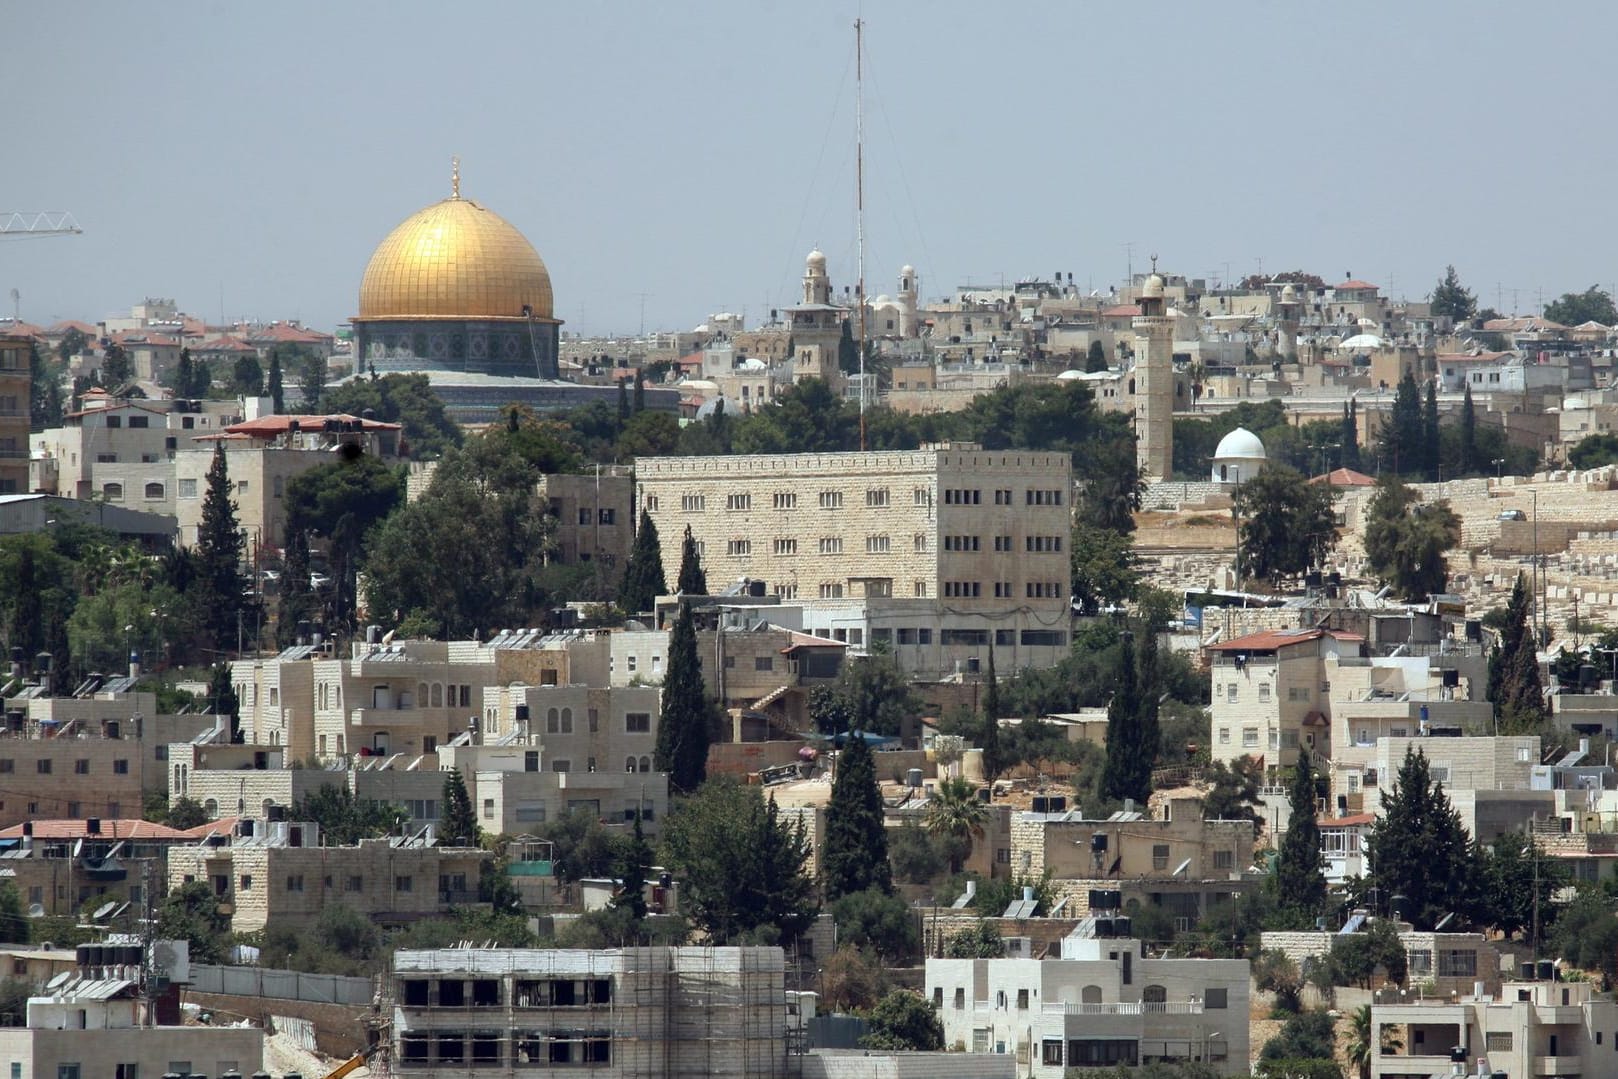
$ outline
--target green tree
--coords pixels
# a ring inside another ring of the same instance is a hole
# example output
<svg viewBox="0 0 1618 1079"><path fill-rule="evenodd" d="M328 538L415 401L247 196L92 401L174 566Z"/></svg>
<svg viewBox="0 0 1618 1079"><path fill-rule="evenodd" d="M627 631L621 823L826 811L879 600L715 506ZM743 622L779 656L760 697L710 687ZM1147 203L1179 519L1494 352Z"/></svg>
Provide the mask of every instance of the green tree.
<svg viewBox="0 0 1618 1079"><path fill-rule="evenodd" d="M322 355L312 351L304 351L298 365L298 383L302 401L302 409L305 414L318 414L322 412L323 399L326 394L326 387L328 372L328 363Z"/></svg>
<svg viewBox="0 0 1618 1079"><path fill-rule="evenodd" d="M822 841L820 861L825 895L831 900L872 888L885 893L892 891L882 796L878 785L873 755L865 739L855 731L847 740L836 762L836 771L826 815L826 831Z"/></svg>
<svg viewBox="0 0 1618 1079"><path fill-rule="evenodd" d="M645 897L645 883L651 877L653 857L651 849L645 838L642 821L644 814L637 810L634 819L631 839L624 846L618 876L621 882L620 890L613 900L613 905L626 910L636 923L643 922L648 913Z"/></svg>
<svg viewBox="0 0 1618 1079"><path fill-rule="evenodd" d="M194 586L201 591L197 608L205 634L216 649L223 650L236 642L242 633L248 605L243 596L250 590L250 583L243 571L243 540L236 513L223 443L216 443L206 482L195 551L198 576Z"/></svg>
<svg viewBox="0 0 1618 1079"><path fill-rule="evenodd" d="M276 351L272 350L269 361L269 366L267 380L267 393L271 397L273 413L277 415L285 415L284 378L280 355Z"/></svg>
<svg viewBox="0 0 1618 1079"><path fill-rule="evenodd" d="M847 943L874 953L887 963L895 965L914 960L919 948L919 934L915 913L902 897L890 894L879 886L865 890L846 893L832 901L829 907L840 943Z"/></svg>
<svg viewBox="0 0 1618 1079"><path fill-rule="evenodd" d="M1251 970L1255 988L1275 994L1276 1009L1296 1015L1301 1009L1301 999L1305 981L1298 967L1285 952L1278 949L1265 949L1252 959Z"/></svg>
<svg viewBox="0 0 1618 1079"><path fill-rule="evenodd" d="M1391 412L1381 428L1378 439L1378 454L1383 472L1399 475L1419 475L1425 467L1425 440L1421 393L1412 370L1407 369L1398 384Z"/></svg>
<svg viewBox="0 0 1618 1079"><path fill-rule="evenodd" d="M844 943L826 961L817 980L821 988L823 1008L829 1013L861 1012L873 1007L888 989L883 967L878 959L859 948Z"/></svg>
<svg viewBox="0 0 1618 1079"><path fill-rule="evenodd" d="M357 595L359 571L365 537L404 501L403 474L370 455L360 454L356 456L339 455L337 459L315 467L292 478L286 485L284 506L287 514L287 533L302 531L325 538L333 573L332 624L352 625Z"/></svg>
<svg viewBox="0 0 1618 1079"><path fill-rule="evenodd" d="M1553 895L1567 883L1558 858L1548 858L1530 834L1506 833L1498 838L1490 849L1473 852L1482 867L1479 910L1479 920L1508 937L1535 928L1535 904L1537 891L1539 946L1544 946L1551 914L1555 909Z"/></svg>
<svg viewBox="0 0 1618 1079"><path fill-rule="evenodd" d="M1100 340L1096 339L1091 341L1087 351L1084 369L1085 373L1097 373L1106 371L1108 367L1106 351Z"/></svg>
<svg viewBox="0 0 1618 1079"><path fill-rule="evenodd" d="M1301 574L1310 567L1320 563L1337 538L1337 529L1333 507L1334 493L1331 485L1310 483L1299 471L1273 464L1239 486L1235 499L1235 511L1240 522L1243 575L1279 583L1282 578Z"/></svg>
<svg viewBox="0 0 1618 1079"><path fill-rule="evenodd" d="M1436 382L1428 382L1422 416L1423 451L1423 471L1428 482L1435 482L1439 481L1441 447L1439 418L1436 395Z"/></svg>
<svg viewBox="0 0 1618 1079"><path fill-rule="evenodd" d="M1489 655L1487 693L1492 704L1500 733L1534 733L1543 729L1547 716L1536 643L1530 620L1534 601L1526 576L1519 572L1506 608L1499 643L1492 648Z"/></svg>
<svg viewBox="0 0 1618 1079"><path fill-rule="evenodd" d="M121 344L114 342L107 345L102 359L101 370L102 381L107 389L115 389L123 387L133 379L134 369L126 351ZM186 350L182 350L182 357L186 355Z"/></svg>
<svg viewBox="0 0 1618 1079"><path fill-rule="evenodd" d="M445 773L441 796L440 837L445 844L456 846L477 846L483 835L461 771L455 767Z"/></svg>
<svg viewBox="0 0 1618 1079"><path fill-rule="evenodd" d="M1474 865L1470 856L1470 838L1438 781L1432 779L1426 754L1409 748L1389 792L1383 797L1383 815L1373 824L1366 844L1372 879L1384 900L1397 894L1405 897L1404 917L1419 929L1429 929L1465 899Z"/></svg>
<svg viewBox="0 0 1618 1079"><path fill-rule="evenodd" d="M683 603L670 636L669 655L661 698L661 713L656 739L655 760L657 769L668 774L670 786L676 791L689 792L696 790L705 777L710 737L711 706L703 684L693 618L688 605Z"/></svg>
<svg viewBox="0 0 1618 1079"><path fill-rule="evenodd" d="M1304 1012L1289 1019L1279 1032L1264 1044L1260 1056L1262 1061L1286 1061L1315 1060L1332 1061L1335 1051L1335 1030L1331 1017L1324 1012Z"/></svg>
<svg viewBox="0 0 1618 1079"><path fill-rule="evenodd" d="M1580 888L1573 899L1557 915L1551 940L1555 953L1568 963L1580 969L1601 971L1609 981L1618 977L1618 900L1611 892L1612 877L1601 886L1592 882Z"/></svg>
<svg viewBox="0 0 1618 1079"><path fill-rule="evenodd" d="M1473 292L1464 288L1453 265L1449 265L1430 296L1430 311L1435 316L1449 316L1456 326L1472 318L1478 308Z"/></svg>
<svg viewBox="0 0 1618 1079"><path fill-rule="evenodd" d="M946 938L943 955L947 958L1002 958L1005 953L1004 939L990 921L980 920L970 927L959 931Z"/></svg>
<svg viewBox="0 0 1618 1079"><path fill-rule="evenodd" d="M311 593L310 554L306 530L289 526L286 538L276 615L276 644L281 648L293 647L299 639L299 624L309 618L317 606Z"/></svg>
<svg viewBox="0 0 1618 1079"><path fill-rule="evenodd" d="M1458 474L1469 475L1476 471L1478 466L1476 414L1469 383L1463 385L1463 399L1458 426Z"/></svg>
<svg viewBox="0 0 1618 1079"><path fill-rule="evenodd" d="M1308 752L1300 748L1290 791L1291 819L1282 841L1276 865L1276 885L1279 901L1293 913L1293 923L1300 928L1313 927L1316 917L1324 911L1327 891L1316 812L1316 776Z"/></svg>
<svg viewBox="0 0 1618 1079"><path fill-rule="evenodd" d="M97 590L93 595L82 596L66 624L71 651L88 670L115 671L125 668L131 652L156 658L164 654L165 642L181 640L189 635L188 608L181 596L162 582L144 583L138 580L129 580ZM33 656L35 649L24 654Z"/></svg>
<svg viewBox="0 0 1618 1079"><path fill-rule="evenodd" d="M1445 500L1421 504L1415 492L1401 482L1395 474L1381 476L1368 508L1364 536L1365 549L1373 573L1410 601L1418 601L1445 588L1448 576L1445 553L1460 541L1460 521Z"/></svg>
<svg viewBox="0 0 1618 1079"><path fill-rule="evenodd" d="M657 596L666 594L667 588L661 554L660 541L656 527L648 511L643 509L630 557L626 564L618 595L618 605L626 613L632 615L652 610Z"/></svg>
<svg viewBox="0 0 1618 1079"><path fill-rule="evenodd" d="M920 713L921 705L911 689L907 678L891 655L874 653L845 660L835 688L845 704L852 728L883 736L900 735L906 722Z"/></svg>
<svg viewBox="0 0 1618 1079"><path fill-rule="evenodd" d="M1570 464L1579 469L1592 469L1601 467L1618 461L1618 435L1599 433L1586 436L1568 450L1568 459Z"/></svg>
<svg viewBox="0 0 1618 1079"><path fill-rule="evenodd" d="M1112 802L1132 799L1140 806L1145 807L1151 791L1151 773L1156 747L1149 744L1142 720L1143 691L1138 680L1137 659L1126 635L1124 648L1120 653L1113 685L1113 696L1108 705L1106 760L1102 778L1101 795Z"/></svg>
<svg viewBox="0 0 1618 1079"><path fill-rule="evenodd" d="M198 827L209 822L207 812L202 803L183 794L171 804L166 805L163 817L156 822L166 824L170 827L178 829L189 829Z"/></svg>
<svg viewBox="0 0 1618 1079"><path fill-rule="evenodd" d="M1133 540L1129 534L1094 526L1082 520L1074 520L1070 545L1070 565L1072 596L1085 614L1094 615L1104 606L1121 605L1137 597L1141 576L1134 566Z"/></svg>
<svg viewBox="0 0 1618 1079"><path fill-rule="evenodd" d="M932 883L949 868L949 853L946 848L947 842L926 832L914 818L907 818L889 839L889 852L893 875L901 882L916 884Z"/></svg>
<svg viewBox="0 0 1618 1079"><path fill-rule="evenodd" d="M19 550L12 580L14 584L13 601L6 610L6 641L9 647L21 649L24 656L30 660L44 648L44 612L41 582L37 571L34 550L31 545L24 545Z"/></svg>
<svg viewBox="0 0 1618 1079"><path fill-rule="evenodd" d="M683 536L681 558L676 588L681 595L708 595L705 574L702 567L700 554L690 526L687 525Z"/></svg>
<svg viewBox="0 0 1618 1079"><path fill-rule="evenodd" d="M1000 726L1002 707L995 662L995 651L991 644L988 654L988 665L983 690L983 708L981 734L979 740L985 777L992 781L1008 766L1001 747Z"/></svg>
<svg viewBox="0 0 1618 1079"><path fill-rule="evenodd" d="M0 884L0 941L16 944L27 944L30 940L29 925L21 893L11 881Z"/></svg>
<svg viewBox="0 0 1618 1079"><path fill-rule="evenodd" d="M232 374L232 391L242 396L258 397L264 395L264 371L256 354L249 354L238 358L233 365Z"/></svg>
<svg viewBox="0 0 1618 1079"><path fill-rule="evenodd" d="M574 883L580 880L616 876L626 857L621 839L604 828L597 814L580 809L563 814L560 818L544 823L537 831L540 838L552 843L555 874L565 883Z"/></svg>
<svg viewBox="0 0 1618 1079"><path fill-rule="evenodd" d="M1263 770L1254 757L1244 756L1236 759L1228 765L1222 761L1213 762L1205 774L1211 788L1201 801L1204 820L1248 820L1253 823L1255 837L1264 823L1256 808L1261 804L1260 790Z"/></svg>
<svg viewBox="0 0 1618 1079"><path fill-rule="evenodd" d="M1618 324L1618 310L1610 293L1596 285L1592 285L1582 293L1566 293L1544 307L1544 317L1549 321L1568 326L1575 326L1591 320L1609 327Z"/></svg>
<svg viewBox="0 0 1618 1079"><path fill-rule="evenodd" d="M243 742L240 726L240 702L231 679L230 666L225 663L219 663L210 668L208 706L213 715L227 719L232 743Z"/></svg>
<svg viewBox="0 0 1618 1079"><path fill-rule="evenodd" d="M1357 399L1351 399L1344 407L1340 426L1339 439L1342 464L1344 468L1358 469L1360 465L1359 441L1357 419Z"/></svg>
<svg viewBox="0 0 1618 1079"><path fill-rule="evenodd" d="M189 941L189 953L192 962L214 964L224 963L230 940L229 917L220 911L220 903L209 884L197 881L171 891L158 908L156 934L160 939L181 939Z"/></svg>
<svg viewBox="0 0 1618 1079"><path fill-rule="evenodd" d="M680 879L682 904L692 920L716 946L741 942L782 943L800 936L817 913L813 882L806 870L810 849L801 828L783 822L773 799L766 801L760 788L740 785L725 777L710 781L678 805L663 828L663 857Z"/></svg>
<svg viewBox="0 0 1618 1079"><path fill-rule="evenodd" d="M944 1049L944 1034L942 1022L929 1002L919 994L907 989L894 989L886 996L869 1013L870 1032L861 1039L862 1047L884 1051L938 1051Z"/></svg>
<svg viewBox="0 0 1618 1079"><path fill-rule="evenodd" d="M1360 1079L1369 1079L1374 1055L1397 1053L1403 1046L1403 1040L1395 1033L1393 1027L1385 1027L1379 1032L1373 1031L1373 1016L1371 1004L1363 1004L1352 1013L1349 1044L1347 1050L1348 1062L1355 1068Z"/></svg>
<svg viewBox="0 0 1618 1079"><path fill-rule="evenodd" d="M924 827L931 834L951 841L950 870L953 875L959 873L975 839L983 835L988 816L988 807L978 800L976 788L963 777L948 777L939 782L924 808Z"/></svg>
<svg viewBox="0 0 1618 1079"><path fill-rule="evenodd" d="M395 832L405 820L404 812L397 806L380 800L359 798L344 785L340 773L337 779L310 792L294 806L291 812L291 819L313 821L319 825L322 840L330 846L354 846L364 839L383 837Z"/></svg>
<svg viewBox="0 0 1618 1079"><path fill-rule="evenodd" d="M30 430L40 431L62 425L64 408L63 381L67 368L67 358L52 358L42 354L36 344L30 344ZM80 331L70 330L70 334Z"/></svg>

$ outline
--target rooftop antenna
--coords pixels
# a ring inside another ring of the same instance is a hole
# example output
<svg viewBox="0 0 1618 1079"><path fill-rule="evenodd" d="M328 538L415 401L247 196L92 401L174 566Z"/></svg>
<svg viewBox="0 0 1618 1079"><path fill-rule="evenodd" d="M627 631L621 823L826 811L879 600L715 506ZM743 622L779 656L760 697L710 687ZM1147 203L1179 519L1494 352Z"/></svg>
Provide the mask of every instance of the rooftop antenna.
<svg viewBox="0 0 1618 1079"><path fill-rule="evenodd" d="M860 449L863 453L867 448L866 425L866 404L867 392L865 359L866 345L866 327L864 289L864 226L863 203L863 110L862 79L863 21L857 18L854 24L856 35L856 183L857 237L857 290L856 294L858 327L857 344L859 356L859 403Z"/></svg>
<svg viewBox="0 0 1618 1079"><path fill-rule="evenodd" d="M460 181L459 160L458 156L452 156L452 193L451 198L457 200L461 199L460 190Z"/></svg>

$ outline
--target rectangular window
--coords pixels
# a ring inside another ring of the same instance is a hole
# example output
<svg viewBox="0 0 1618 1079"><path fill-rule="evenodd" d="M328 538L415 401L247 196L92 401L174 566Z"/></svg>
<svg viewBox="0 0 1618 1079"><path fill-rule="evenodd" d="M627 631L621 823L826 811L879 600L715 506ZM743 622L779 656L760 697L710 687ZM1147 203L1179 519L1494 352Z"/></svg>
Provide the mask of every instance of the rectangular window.
<svg viewBox="0 0 1618 1079"><path fill-rule="evenodd" d="M1170 847L1166 844L1154 844L1152 848L1152 858L1154 870L1163 870L1167 868L1170 854Z"/></svg>
<svg viewBox="0 0 1618 1079"><path fill-rule="evenodd" d="M1228 988L1207 988L1204 995L1204 1009L1211 1010L1228 1008Z"/></svg>
<svg viewBox="0 0 1618 1079"><path fill-rule="evenodd" d="M240 876L240 891L251 891L253 884L253 878L251 874L244 874Z"/></svg>
<svg viewBox="0 0 1618 1079"><path fill-rule="evenodd" d="M1238 699L1238 694L1239 688L1238 683L1233 682L1228 684L1226 688L1227 692L1227 699L1228 703L1237 703Z"/></svg>
<svg viewBox="0 0 1618 1079"><path fill-rule="evenodd" d="M1230 733L1229 728L1222 727L1218 729L1218 740L1220 744L1229 744L1230 738Z"/></svg>
<svg viewBox="0 0 1618 1079"><path fill-rule="evenodd" d="M681 502L681 508L683 512L702 512L705 508L705 496L698 494L688 494L682 495Z"/></svg>
<svg viewBox="0 0 1618 1079"><path fill-rule="evenodd" d="M824 583L820 585L819 592L820 598L842 598L843 594L843 584L839 583Z"/></svg>
<svg viewBox="0 0 1618 1079"><path fill-rule="evenodd" d="M1062 505L1062 491L1058 489L1029 489L1025 494L1025 505L1054 506Z"/></svg>
<svg viewBox="0 0 1618 1079"><path fill-rule="evenodd" d="M625 718L625 728L627 733L650 733L650 713L626 713Z"/></svg>
<svg viewBox="0 0 1618 1079"><path fill-rule="evenodd" d="M795 555L797 552L797 542L795 538L776 538L773 544L773 553L776 555Z"/></svg>
<svg viewBox="0 0 1618 1079"><path fill-rule="evenodd" d="M890 505L890 494L888 488L879 488L877 489L868 489L865 493L865 503L867 507L886 507Z"/></svg>
<svg viewBox="0 0 1618 1079"><path fill-rule="evenodd" d="M773 499L774 508L778 510L788 510L795 509L797 504L797 498L796 493L790 492L779 492L774 494Z"/></svg>
<svg viewBox="0 0 1618 1079"><path fill-rule="evenodd" d="M945 551L958 552L978 551L980 547L980 536L945 536L943 546Z"/></svg>
<svg viewBox="0 0 1618 1079"><path fill-rule="evenodd" d="M1256 748L1259 744L1259 733L1257 727L1245 727L1242 733L1242 745L1246 748Z"/></svg>
<svg viewBox="0 0 1618 1079"><path fill-rule="evenodd" d="M890 549L890 537L885 535L867 536L866 541L866 550L868 554L888 553Z"/></svg>
<svg viewBox="0 0 1618 1079"><path fill-rule="evenodd" d="M659 500L657 496L653 495L646 495L644 502L645 509L655 514L659 508Z"/></svg>
<svg viewBox="0 0 1618 1079"><path fill-rule="evenodd" d="M345 880L345 884L344 891L352 893L358 893L364 891L363 878L361 875L348 875Z"/></svg>
<svg viewBox="0 0 1618 1079"><path fill-rule="evenodd" d="M730 511L746 511L751 509L751 493L731 493L726 496L726 509Z"/></svg>
<svg viewBox="0 0 1618 1079"><path fill-rule="evenodd" d="M197 497L197 480L183 478L178 480L178 497L182 499L193 499Z"/></svg>
<svg viewBox="0 0 1618 1079"><path fill-rule="evenodd" d="M945 581L943 585L943 595L947 598L976 598L981 596L981 582L971 581Z"/></svg>
<svg viewBox="0 0 1618 1079"><path fill-rule="evenodd" d="M1061 582L1028 582L1025 589L1027 598L1061 598L1063 586Z"/></svg>
<svg viewBox="0 0 1618 1079"><path fill-rule="evenodd" d="M290 893L302 893L304 890L304 877L300 874L286 876L286 891Z"/></svg>
<svg viewBox="0 0 1618 1079"><path fill-rule="evenodd" d="M1068 643L1068 635L1066 630L1022 630L1020 634L1020 641L1023 646L1047 646L1065 647Z"/></svg>
<svg viewBox="0 0 1618 1079"><path fill-rule="evenodd" d="M126 1063L120 1063L115 1066L115 1074L114 1079L139 1079L139 1064L135 1062L130 1062Z"/></svg>
<svg viewBox="0 0 1618 1079"><path fill-rule="evenodd" d="M601 525L615 525L615 509L611 508L603 508L598 510L597 519L597 523Z"/></svg>
<svg viewBox="0 0 1618 1079"><path fill-rule="evenodd" d="M1012 541L1012 536L995 536L993 546L994 551L999 552L1009 552L1013 550Z"/></svg>
<svg viewBox="0 0 1618 1079"><path fill-rule="evenodd" d="M940 643L945 646L968 646L983 647L988 645L988 630L960 629L941 629L940 634ZM930 634L930 630L922 630L922 634Z"/></svg>
<svg viewBox="0 0 1618 1079"><path fill-rule="evenodd" d="M821 491L819 495L819 506L823 509L840 509L843 504L843 494L839 491Z"/></svg>
<svg viewBox="0 0 1618 1079"><path fill-rule="evenodd" d="M57 1079L81 1079L81 1071L79 1063L63 1063L58 1065L57 1070Z"/></svg>
<svg viewBox="0 0 1618 1079"><path fill-rule="evenodd" d="M494 799L488 798L483 800L483 815L484 819L494 819L495 804Z"/></svg>
<svg viewBox="0 0 1618 1079"><path fill-rule="evenodd" d="M1064 1043L1060 1038L1052 1039L1048 1038L1042 1040L1042 1065L1050 1067L1061 1067L1063 1063L1063 1051Z"/></svg>
<svg viewBox="0 0 1618 1079"><path fill-rule="evenodd" d="M928 540L926 534L920 533L913 534L913 548L915 553L926 553L928 549Z"/></svg>
<svg viewBox="0 0 1618 1079"><path fill-rule="evenodd" d="M81 758L74 761L74 774L79 775L87 775L90 771L90 760Z"/></svg>
<svg viewBox="0 0 1618 1079"><path fill-rule="evenodd" d="M1009 489L996 489L994 492L994 505L1012 505L1012 491Z"/></svg>
<svg viewBox="0 0 1618 1079"><path fill-rule="evenodd" d="M1476 950L1441 950L1438 954L1438 977L1457 977L1472 978L1476 976Z"/></svg>
<svg viewBox="0 0 1618 1079"><path fill-rule="evenodd" d="M914 582L913 593L915 597L922 598L927 597L929 589L928 583L923 580L918 580Z"/></svg>
<svg viewBox="0 0 1618 1079"><path fill-rule="evenodd" d="M1288 687L1288 700L1291 702L1308 702L1310 699L1310 691L1308 687Z"/></svg>
<svg viewBox="0 0 1618 1079"><path fill-rule="evenodd" d="M750 555L751 545L749 539L732 539L727 542L727 555L734 556L745 556Z"/></svg>
<svg viewBox="0 0 1618 1079"><path fill-rule="evenodd" d="M1033 553L1060 552L1062 548L1062 541L1060 536L1029 536L1024 539L1026 552Z"/></svg>
<svg viewBox="0 0 1618 1079"><path fill-rule="evenodd" d="M1489 1053L1510 1053L1513 1049L1513 1031L1488 1031L1485 1035L1485 1050Z"/></svg>
<svg viewBox="0 0 1618 1079"><path fill-rule="evenodd" d="M405 893L413 893L413 875L396 875L395 884L395 888L396 892Z"/></svg>
<svg viewBox="0 0 1618 1079"><path fill-rule="evenodd" d="M773 671L773 656L755 656L755 671L765 672L769 671Z"/></svg>
<svg viewBox="0 0 1618 1079"><path fill-rule="evenodd" d="M1269 702L1271 694L1271 688L1269 683L1260 683L1258 687L1258 698L1260 702Z"/></svg>
<svg viewBox="0 0 1618 1079"><path fill-rule="evenodd" d="M843 545L841 537L821 537L818 544L819 553L823 555L830 554L838 554L842 553Z"/></svg>
<svg viewBox="0 0 1618 1079"><path fill-rule="evenodd" d="M1233 868L1233 863L1234 853L1229 850L1217 850L1213 852L1213 865L1216 870L1228 870Z"/></svg>
<svg viewBox="0 0 1618 1079"><path fill-rule="evenodd" d="M52 760L48 758L43 758L36 761L36 771L38 774L47 775L52 773Z"/></svg>
<svg viewBox="0 0 1618 1079"><path fill-rule="evenodd" d="M913 504L919 506L929 505L931 501L930 492L925 488L913 488Z"/></svg>
<svg viewBox="0 0 1618 1079"><path fill-rule="evenodd" d="M993 594L997 598L1009 598L1013 596L1012 586L1010 582L995 582Z"/></svg>

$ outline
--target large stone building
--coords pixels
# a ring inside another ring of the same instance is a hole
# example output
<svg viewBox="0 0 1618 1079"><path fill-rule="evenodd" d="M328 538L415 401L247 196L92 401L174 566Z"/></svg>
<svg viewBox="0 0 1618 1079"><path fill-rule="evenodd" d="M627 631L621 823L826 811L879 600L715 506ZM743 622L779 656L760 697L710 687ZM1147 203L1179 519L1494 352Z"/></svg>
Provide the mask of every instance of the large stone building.
<svg viewBox="0 0 1618 1079"><path fill-rule="evenodd" d="M985 449L974 443L942 443L917 450L710 457L650 457L637 462L640 503L657 524L667 570L679 566L683 532L690 526L713 592L743 578L802 606L805 630L856 647L887 645L903 667L916 674L943 674L984 661L993 646L1001 669L1054 664L1068 648L1072 467L1066 453Z"/></svg>
<svg viewBox="0 0 1618 1079"><path fill-rule="evenodd" d="M28 338L0 336L0 494L24 493L28 488L29 431L31 372L31 352Z"/></svg>

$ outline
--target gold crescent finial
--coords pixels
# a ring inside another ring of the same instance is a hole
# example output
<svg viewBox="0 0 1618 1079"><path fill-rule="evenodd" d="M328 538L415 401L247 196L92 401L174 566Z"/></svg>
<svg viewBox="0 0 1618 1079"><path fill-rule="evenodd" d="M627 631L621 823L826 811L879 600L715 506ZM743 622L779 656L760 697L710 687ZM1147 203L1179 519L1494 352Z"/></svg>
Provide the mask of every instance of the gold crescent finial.
<svg viewBox="0 0 1618 1079"><path fill-rule="evenodd" d="M459 160L458 156L452 156L452 198L456 199L460 199L460 183Z"/></svg>
<svg viewBox="0 0 1618 1079"><path fill-rule="evenodd" d="M1155 253L1150 256L1151 262L1152 272L1156 274L1158 256Z"/></svg>

